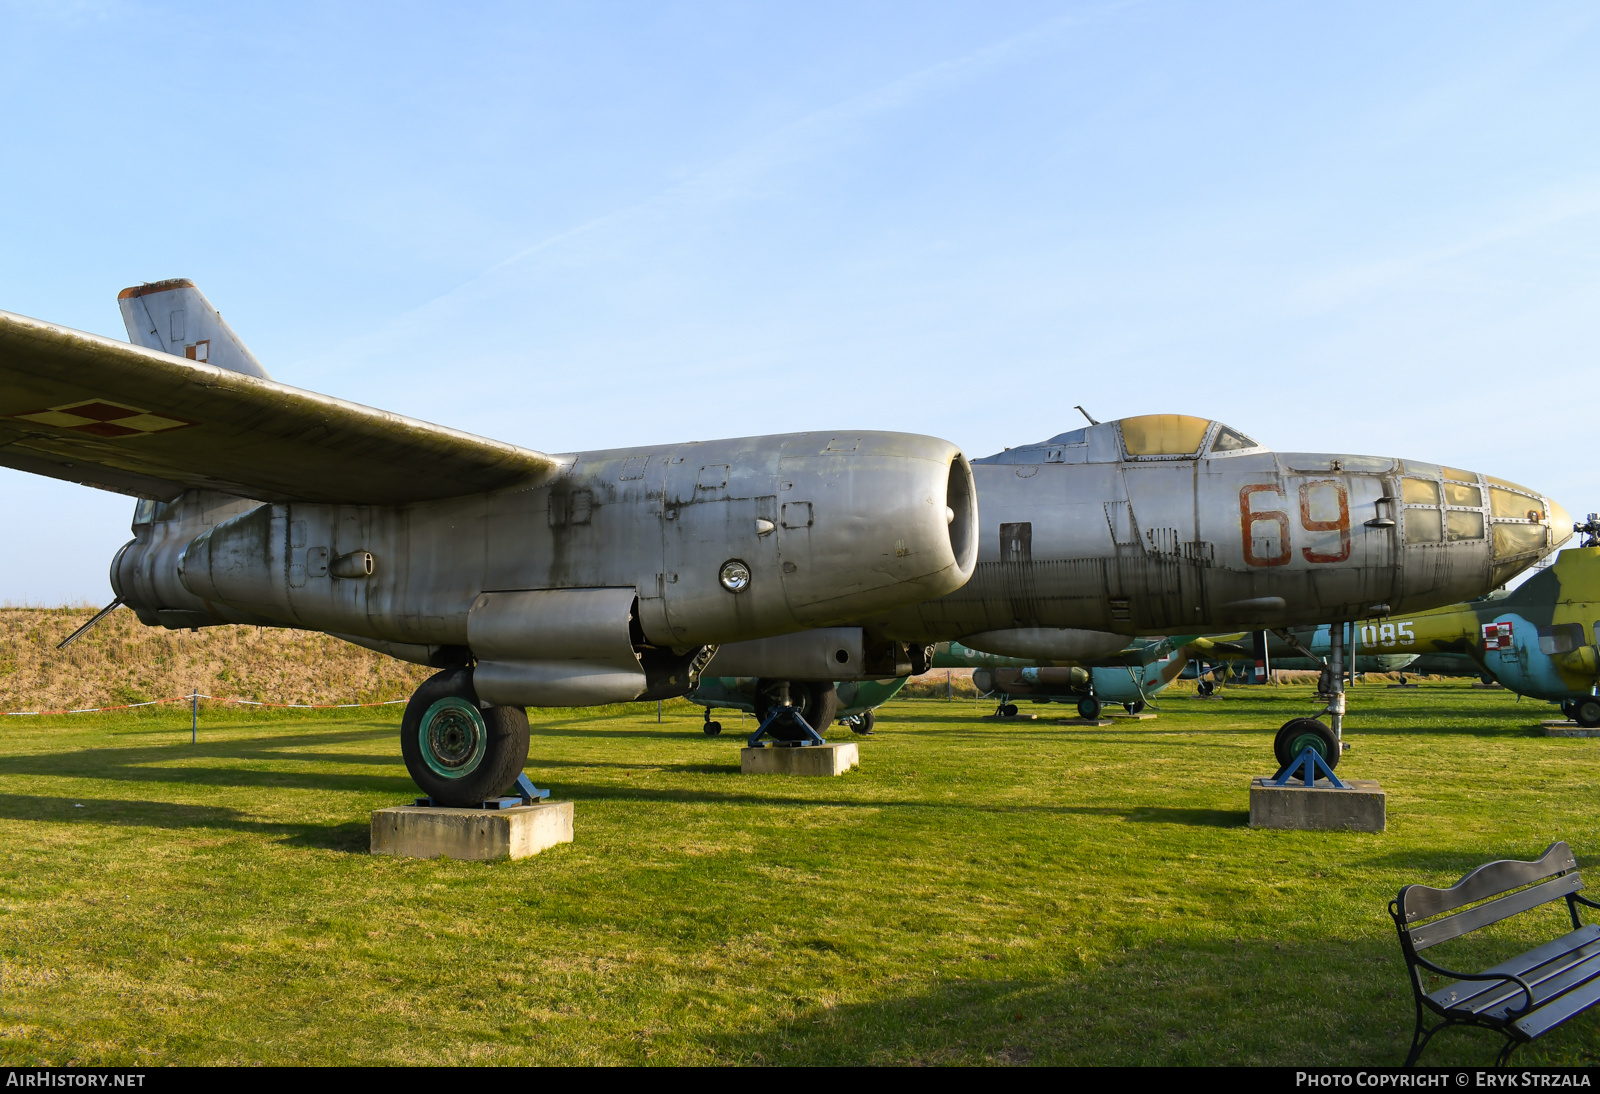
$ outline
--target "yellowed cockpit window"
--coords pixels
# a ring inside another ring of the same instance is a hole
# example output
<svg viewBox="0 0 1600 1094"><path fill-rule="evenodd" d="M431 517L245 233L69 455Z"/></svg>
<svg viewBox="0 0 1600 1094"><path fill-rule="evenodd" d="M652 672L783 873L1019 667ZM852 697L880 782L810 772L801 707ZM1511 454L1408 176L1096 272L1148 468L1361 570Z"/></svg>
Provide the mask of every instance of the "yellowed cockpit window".
<svg viewBox="0 0 1600 1094"><path fill-rule="evenodd" d="M1442 467L1441 471L1445 479L1452 479L1464 482L1473 483L1477 482L1478 476L1473 472L1447 467Z"/></svg>
<svg viewBox="0 0 1600 1094"><path fill-rule="evenodd" d="M1473 540L1480 540L1484 538L1484 519L1482 513L1465 511L1448 511L1447 516L1447 537L1450 541Z"/></svg>
<svg viewBox="0 0 1600 1094"><path fill-rule="evenodd" d="M1211 424L1209 420L1183 415L1144 415L1120 420L1125 450L1131 456L1189 455L1197 453Z"/></svg>
<svg viewBox="0 0 1600 1094"><path fill-rule="evenodd" d="M1404 509L1404 522L1405 542L1409 544L1426 543L1437 543L1441 541L1441 513L1436 509L1418 509Z"/></svg>
<svg viewBox="0 0 1600 1094"><path fill-rule="evenodd" d="M1417 504L1437 506L1440 498L1439 485L1436 481L1429 479L1419 479L1407 477L1402 480L1402 496L1404 504Z"/></svg>
<svg viewBox="0 0 1600 1094"><path fill-rule="evenodd" d="M1491 514L1496 518L1530 520L1542 520L1544 515L1541 504L1532 498L1496 487L1490 487Z"/></svg>
<svg viewBox="0 0 1600 1094"><path fill-rule="evenodd" d="M1502 558L1544 549L1546 545L1546 527L1538 524L1513 524L1495 523L1493 527L1494 556Z"/></svg>
<svg viewBox="0 0 1600 1094"><path fill-rule="evenodd" d="M1446 504L1455 507L1462 507L1481 508L1483 503L1481 489L1477 486L1446 482L1444 488Z"/></svg>

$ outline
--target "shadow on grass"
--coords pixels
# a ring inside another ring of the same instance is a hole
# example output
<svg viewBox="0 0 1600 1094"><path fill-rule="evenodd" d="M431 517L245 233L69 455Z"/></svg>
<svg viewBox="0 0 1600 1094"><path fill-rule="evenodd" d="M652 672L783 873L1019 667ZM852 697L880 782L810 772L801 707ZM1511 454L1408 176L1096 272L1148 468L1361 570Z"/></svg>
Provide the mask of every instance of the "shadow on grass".
<svg viewBox="0 0 1600 1094"><path fill-rule="evenodd" d="M1105 965L1007 978L979 962L1007 960L1003 951L952 959L935 982L872 1001L841 1005L797 1000L796 1012L735 1032L702 1039L725 1062L795 1065L1029 1064L1056 1065L1398 1065L1406 1054L1412 1026L1411 998L1398 948L1387 940L1319 940L1305 940L1316 962L1296 962L1296 947L1259 941L1182 944L1146 943ZM1501 1045L1493 1035L1442 1044L1430 1062L1442 1064L1457 1058L1488 1064Z"/></svg>
<svg viewBox="0 0 1600 1094"><path fill-rule="evenodd" d="M0 775L96 779L127 782L209 786L267 787L409 794L415 790L412 780L402 772L395 775L364 774L308 769L314 765L398 766L401 762L398 747L392 754L358 755L324 752L320 746L389 737L389 731L366 730L350 732L243 739L129 747L90 748L60 753L40 753L0 758ZM205 765L216 760L274 763L289 761L302 766L297 770ZM319 746L315 751L302 749L310 741Z"/></svg>
<svg viewBox="0 0 1600 1094"><path fill-rule="evenodd" d="M365 854L369 851L370 826L356 821L324 824L275 822L253 819L229 807L191 805L149 801L0 794L0 819L43 822L112 825L176 830L215 829L277 838L287 845Z"/></svg>
<svg viewBox="0 0 1600 1094"><path fill-rule="evenodd" d="M1204 827L1238 827L1248 823L1248 812L1160 806L1033 805L1025 804L954 802L944 799L913 799L809 797L777 792L766 794L743 792L722 793L697 789L680 789L553 781L555 797L585 801L620 801L688 805L729 805L780 808L833 808L887 811L933 810L948 814L953 811L991 815L1036 815L1121 817L1130 822L1157 823ZM713 773L739 774L737 768L710 768ZM538 770L530 763L530 775Z"/></svg>

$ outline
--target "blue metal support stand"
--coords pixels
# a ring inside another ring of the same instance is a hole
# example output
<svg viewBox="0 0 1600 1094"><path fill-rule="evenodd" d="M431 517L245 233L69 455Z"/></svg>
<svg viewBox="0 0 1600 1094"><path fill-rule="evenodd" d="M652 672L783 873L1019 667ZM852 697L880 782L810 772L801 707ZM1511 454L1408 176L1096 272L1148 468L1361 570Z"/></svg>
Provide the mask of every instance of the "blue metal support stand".
<svg viewBox="0 0 1600 1094"><path fill-rule="evenodd" d="M1327 778L1333 788L1344 789L1348 788L1333 772L1315 748L1309 746L1284 769L1269 785L1282 787L1287 785L1291 779L1298 777L1303 779L1303 785L1308 788L1314 787L1316 781L1319 776Z"/></svg>
<svg viewBox="0 0 1600 1094"><path fill-rule="evenodd" d="M747 739L747 747L758 747L763 736L782 719L788 719L800 730L804 739L796 744L801 746L810 745L823 745L827 742L801 717L797 708L789 705L775 707L753 734ZM784 744L779 742L774 737L775 743Z"/></svg>
<svg viewBox="0 0 1600 1094"><path fill-rule="evenodd" d="M535 787L531 780L525 773L520 773L510 794L486 800L479 807L486 810L499 810L534 804L550 796L550 790ZM420 807L430 807L434 805L431 797L420 797L415 799L414 805Z"/></svg>

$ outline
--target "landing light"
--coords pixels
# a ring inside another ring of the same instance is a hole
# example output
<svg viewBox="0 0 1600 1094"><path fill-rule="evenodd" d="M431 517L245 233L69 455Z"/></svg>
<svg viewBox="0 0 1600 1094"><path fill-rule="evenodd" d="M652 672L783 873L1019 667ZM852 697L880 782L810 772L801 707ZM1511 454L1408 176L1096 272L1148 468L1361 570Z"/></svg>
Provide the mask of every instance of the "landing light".
<svg viewBox="0 0 1600 1094"><path fill-rule="evenodd" d="M719 579L724 588L733 593L739 593L749 586L751 579L751 572L745 563L735 558L724 563L719 574Z"/></svg>

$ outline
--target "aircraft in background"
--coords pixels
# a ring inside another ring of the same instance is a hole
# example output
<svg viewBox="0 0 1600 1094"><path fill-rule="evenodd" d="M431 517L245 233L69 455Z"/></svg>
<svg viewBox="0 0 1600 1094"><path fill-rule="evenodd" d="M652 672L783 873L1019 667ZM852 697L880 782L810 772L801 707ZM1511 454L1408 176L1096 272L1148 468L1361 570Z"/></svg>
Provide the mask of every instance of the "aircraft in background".
<svg viewBox="0 0 1600 1094"><path fill-rule="evenodd" d="M827 690L834 691L833 719L860 735L870 735L874 732L875 710L898 694L909 680L909 675L881 680L845 681L825 685L801 685L790 690L793 704L802 717L820 732L828 727L815 721ZM710 737L722 732L722 724L710 716L713 709L734 709L753 714L759 725L772 713L772 698L761 686L762 681L752 677L713 677L702 673L696 686L685 697L705 708L704 731Z"/></svg>
<svg viewBox="0 0 1600 1094"><path fill-rule="evenodd" d="M1536 491L1464 469L1390 457L1274 452L1226 424L1185 415L1144 415L1082 428L972 462L981 516L978 563L972 580L950 594L864 617L854 626L720 648L710 672L775 679L829 681L861 677L832 667L865 640L888 638L915 649L950 640L989 654L1080 663L1115 654L1139 635L1231 632L1388 617L1486 594L1567 540L1573 525L1564 510ZM1329 724L1297 718L1326 736L1335 761L1343 708L1342 689L1328 703ZM1343 670L1343 639L1329 653Z"/></svg>
<svg viewBox="0 0 1600 1094"><path fill-rule="evenodd" d="M683 695L717 645L858 620L953 591L969 578L976 558L976 506L970 466L955 445L934 438L854 429L551 455L276 383L191 281L174 280L128 288L117 298L133 345L0 312L0 465L137 496L133 534L112 563L113 605L129 605L145 625L182 629L234 623L314 629L440 671L415 691L402 720L401 747L412 778L439 804L469 805L500 794L519 779L529 750L526 706L577 706ZM881 639L856 647L856 667L890 677L911 652ZM787 704L788 686L772 684L774 703ZM441 361L441 384L462 363Z"/></svg>
<svg viewBox="0 0 1600 1094"><path fill-rule="evenodd" d="M1332 645L1331 624L1290 627L1267 632L1267 652L1271 668L1292 671L1322 671L1326 666ZM1371 643L1363 646L1363 640L1369 636L1364 625L1347 642L1350 652L1345 662L1347 671L1384 673L1401 672L1418 659L1415 652L1386 652L1373 631ZM1252 663L1256 654L1249 634L1214 636L1205 660L1238 666Z"/></svg>
<svg viewBox="0 0 1600 1094"><path fill-rule="evenodd" d="M1179 638L1155 637L1134 639L1115 654L1075 663L1002 656L974 650L957 642L939 644L933 659L933 667L973 668L973 682L980 694L997 699L999 716L1014 716L1019 712L1013 700L1022 698L1035 703L1074 703L1081 718L1097 719L1106 703L1119 703L1130 713L1140 713L1153 697L1182 675L1193 654L1211 644L1206 639L1189 636Z"/></svg>
<svg viewBox="0 0 1600 1094"><path fill-rule="evenodd" d="M1449 657L1472 665L1475 673L1487 675L1518 694L1561 703L1565 714L1587 728L1600 727L1600 545L1593 545L1600 523L1593 519L1579 529L1590 533L1585 546L1560 551L1554 562L1505 595L1455 605L1394 620L1396 645L1415 651L1425 658Z"/></svg>

